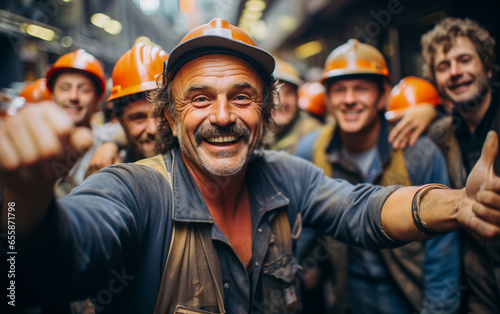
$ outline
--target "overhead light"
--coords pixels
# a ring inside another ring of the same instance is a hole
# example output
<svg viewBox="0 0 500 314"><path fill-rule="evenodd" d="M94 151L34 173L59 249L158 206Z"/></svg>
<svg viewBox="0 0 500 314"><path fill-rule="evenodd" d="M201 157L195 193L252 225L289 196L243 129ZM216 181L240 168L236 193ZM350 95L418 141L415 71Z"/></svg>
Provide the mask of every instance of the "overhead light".
<svg viewBox="0 0 500 314"><path fill-rule="evenodd" d="M260 11L249 11L245 10L242 15L242 18L244 18L252 20L257 20L261 18L262 16L262 12Z"/></svg>
<svg viewBox="0 0 500 314"><path fill-rule="evenodd" d="M140 0L139 3L140 9L143 11L156 11L159 7L160 5L159 0Z"/></svg>
<svg viewBox="0 0 500 314"><path fill-rule="evenodd" d="M63 2L68 3L72 1L73 0L62 0Z"/></svg>
<svg viewBox="0 0 500 314"><path fill-rule="evenodd" d="M251 28L251 36L257 40L263 40L267 38L266 24L265 21L261 20L257 20L259 21L254 21L251 25L250 30Z"/></svg>
<svg viewBox="0 0 500 314"><path fill-rule="evenodd" d="M294 17L287 15L283 15L278 17L277 22L278 27L285 31L291 31L297 28L297 21Z"/></svg>
<svg viewBox="0 0 500 314"><path fill-rule="evenodd" d="M116 35L119 34L122 30L122 24L119 22L115 20L112 20L108 22L108 23L104 28L105 31L112 35Z"/></svg>
<svg viewBox="0 0 500 314"><path fill-rule="evenodd" d="M55 35L54 31L51 30L47 28L33 24L28 25L24 23L21 26L21 30L34 37L47 41L51 41L54 39Z"/></svg>
<svg viewBox="0 0 500 314"><path fill-rule="evenodd" d="M61 40L61 45L65 48L67 48L71 46L73 42L73 41L72 37L68 36L64 36Z"/></svg>
<svg viewBox="0 0 500 314"><path fill-rule="evenodd" d="M246 2L245 6L248 10L255 11L263 11L266 7L266 2L265 2L262 0L250 0Z"/></svg>
<svg viewBox="0 0 500 314"><path fill-rule="evenodd" d="M96 26L100 28L105 28L109 22L110 22L111 18L105 14L101 13L97 13L91 16L91 23Z"/></svg>
<svg viewBox="0 0 500 314"><path fill-rule="evenodd" d="M295 50L295 54L298 58L303 59L307 58L318 53L322 51L322 46L320 42L316 41L311 41L296 48Z"/></svg>

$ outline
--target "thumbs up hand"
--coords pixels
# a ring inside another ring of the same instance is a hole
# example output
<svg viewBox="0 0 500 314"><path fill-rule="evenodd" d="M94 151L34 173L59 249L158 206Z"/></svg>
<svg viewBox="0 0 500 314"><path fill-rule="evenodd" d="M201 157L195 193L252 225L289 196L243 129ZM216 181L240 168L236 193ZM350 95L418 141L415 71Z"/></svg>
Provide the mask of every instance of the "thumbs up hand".
<svg viewBox="0 0 500 314"><path fill-rule="evenodd" d="M461 204L457 216L458 222L471 233L481 240L500 240L500 178L494 172L493 167L498 149L498 136L494 131L490 131L483 146L482 153L480 158L469 175L466 185L466 192L469 199L464 199Z"/></svg>

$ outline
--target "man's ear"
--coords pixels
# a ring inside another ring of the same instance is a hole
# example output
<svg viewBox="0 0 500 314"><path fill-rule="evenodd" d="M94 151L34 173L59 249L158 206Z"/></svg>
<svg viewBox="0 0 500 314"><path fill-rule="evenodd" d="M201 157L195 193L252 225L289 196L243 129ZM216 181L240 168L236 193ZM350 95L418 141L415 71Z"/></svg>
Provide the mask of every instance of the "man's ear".
<svg viewBox="0 0 500 314"><path fill-rule="evenodd" d="M168 110L165 114L165 118L166 118L168 122L173 136L176 137L177 137L177 131L176 127L175 120L172 116L172 115Z"/></svg>
<svg viewBox="0 0 500 314"><path fill-rule="evenodd" d="M380 111L381 111L385 110L388 104L389 96L390 93L392 88L390 84L389 83L385 83L383 87L383 91L381 91L381 92L377 106L377 110Z"/></svg>

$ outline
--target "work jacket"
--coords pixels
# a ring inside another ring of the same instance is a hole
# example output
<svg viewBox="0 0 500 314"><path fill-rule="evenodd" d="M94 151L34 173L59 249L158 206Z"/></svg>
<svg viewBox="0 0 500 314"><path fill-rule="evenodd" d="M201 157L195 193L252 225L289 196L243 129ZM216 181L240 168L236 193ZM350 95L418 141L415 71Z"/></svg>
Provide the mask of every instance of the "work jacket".
<svg viewBox="0 0 500 314"><path fill-rule="evenodd" d="M246 180L250 200L253 241L251 267L242 264L231 245L214 221L199 190L184 163L179 148L174 148L165 155L165 166L171 174L171 183L159 172L145 165L125 164L108 167L92 175L69 195L59 200L54 200L43 224L29 243L18 247L16 270L16 294L18 305L27 304L63 302L90 297L99 313L150 313L154 311L171 241L173 227L176 222L209 225L213 244L217 251L222 281L224 306L227 313L265 313L270 305L264 303L261 276L271 276L278 280L298 284L294 279L298 270L294 258L282 258L279 265L266 263L266 256L275 238L271 231L271 224L276 213L285 210L293 237L299 236L301 225L317 229L342 241L367 247L394 247L404 243L392 239L384 232L381 222L381 211L384 201L397 187L381 187L369 185L355 185L326 177L322 171L310 163L284 153L261 151L254 152L246 169ZM216 193L232 182L228 178L221 178L208 187ZM2 267L7 267L7 246L1 243ZM281 292L270 296L277 299L288 297ZM292 298L283 302L293 301L293 291L285 290Z"/></svg>

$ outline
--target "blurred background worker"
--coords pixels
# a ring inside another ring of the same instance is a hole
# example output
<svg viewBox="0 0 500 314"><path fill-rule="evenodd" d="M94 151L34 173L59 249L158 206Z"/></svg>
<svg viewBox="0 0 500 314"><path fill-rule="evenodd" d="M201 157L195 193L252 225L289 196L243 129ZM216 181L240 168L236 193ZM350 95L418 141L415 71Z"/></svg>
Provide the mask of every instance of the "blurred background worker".
<svg viewBox="0 0 500 314"><path fill-rule="evenodd" d="M37 80L29 83L24 87L19 96L24 97L27 103L38 103L44 101L52 101L52 96L50 92L47 87L46 78L41 78Z"/></svg>
<svg viewBox="0 0 500 314"><path fill-rule="evenodd" d="M279 105L275 111L274 122L264 140L265 147L272 150L281 150L293 153L294 149L300 138L312 131L322 126L322 123L307 112L299 108L298 101L298 91L299 87L303 82L300 77L298 71L289 63L275 57L276 63L274 77L279 81L281 85L279 89Z"/></svg>
<svg viewBox="0 0 500 314"><path fill-rule="evenodd" d="M393 87L389 95L388 105L385 114L385 119L390 120L395 116L402 114L407 110L416 106L429 105L437 106L442 104L443 102L436 89L429 81L415 76L409 76L404 78L397 84Z"/></svg>
<svg viewBox="0 0 500 314"><path fill-rule="evenodd" d="M325 94L325 88L320 82L314 81L309 81L301 85L298 90L298 102L299 108L307 112L311 115L316 118L323 123L327 117L327 112Z"/></svg>
<svg viewBox="0 0 500 314"><path fill-rule="evenodd" d="M403 150L392 148L388 141L388 124L384 117L390 90L391 77L382 54L375 48L351 38L348 42L333 50L326 61L321 81L325 86L329 111L334 115L334 123L304 137L298 144L297 153L324 169L325 173L334 178L343 178L354 184L366 182L381 185L420 185L430 183L448 184L444 159L435 144L429 138L421 137L413 147L408 147ZM333 260L331 274L333 285L333 297L337 302L330 310L337 312L364 313L399 313L430 312L454 313L458 312L460 268L460 244L457 232L433 238L425 242L414 242L393 250L369 250L337 243L333 244L334 252L329 256ZM334 241L306 233L298 240L307 242L299 244L298 255L311 248L309 244L320 245L319 239L325 242ZM418 92L423 90L403 87L402 94ZM309 304L316 312L318 304ZM306 269L305 280L310 280ZM340 303L346 300L347 291L347 306ZM409 98L420 99L416 94ZM302 262L307 259L302 255Z"/></svg>
<svg viewBox="0 0 500 314"><path fill-rule="evenodd" d="M96 153L89 166L89 172L92 173L106 166L122 162L134 162L138 160L156 155L155 136L160 118L154 117L151 103L147 99L147 92L157 87L157 81L163 70L163 64L168 58L168 53L156 47L140 43L135 45L117 61L112 74L113 84L111 94L106 101L112 101L115 114L118 118L126 137L126 144L120 156L119 151L119 143L113 142L104 143Z"/></svg>
<svg viewBox="0 0 500 314"><path fill-rule="evenodd" d="M86 127L92 129L94 144L92 148L86 152L76 164L71 168L64 164L57 164L53 165L53 170L61 176L65 176L57 184L57 193L58 197L68 194L74 187L79 185L86 177L89 163L97 148L103 143L107 141L120 130L119 126L112 125L94 126L91 123L92 115L96 112L105 92L105 76L101 63L93 56L82 49L61 56L48 71L46 76L47 82L47 86L52 95L53 101L67 113L77 127Z"/></svg>

